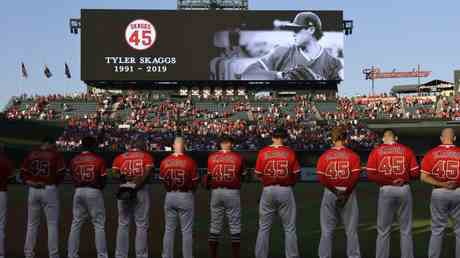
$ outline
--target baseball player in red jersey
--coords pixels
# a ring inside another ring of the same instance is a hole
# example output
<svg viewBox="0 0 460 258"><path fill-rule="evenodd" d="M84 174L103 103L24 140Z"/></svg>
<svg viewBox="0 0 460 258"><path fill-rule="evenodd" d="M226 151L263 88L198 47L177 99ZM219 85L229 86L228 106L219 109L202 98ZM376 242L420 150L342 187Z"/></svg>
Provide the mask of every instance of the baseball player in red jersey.
<svg viewBox="0 0 460 258"><path fill-rule="evenodd" d="M183 138L177 137L174 142L174 153L163 159L160 165L160 179L163 183L167 191L164 204L165 220L165 229L163 241L163 245L162 258L174 258L174 247L175 231L177 227L177 220L179 217L182 235L182 253L184 258L193 258L193 233L194 211L194 192L197 186L199 179L197 172L197 166L195 161L190 157L184 153L185 149L185 143Z"/></svg>
<svg viewBox="0 0 460 258"><path fill-rule="evenodd" d="M394 131L390 129L385 129L383 133L383 143L371 152L368 159L367 166L368 179L376 183L380 186L378 206L377 229L378 233L376 245L376 258L388 258L390 249L390 238L391 228L395 213L399 214L401 255L402 258L413 258L412 221L412 195L409 183L411 179L415 179L419 177L419 167L417 163L415 155L411 149L401 144L397 143L397 137Z"/></svg>
<svg viewBox="0 0 460 258"><path fill-rule="evenodd" d="M341 128L333 128L331 137L334 146L321 155L317 164L317 173L320 182L325 188L321 205L320 215L321 229L321 236L318 253L320 258L332 258L332 247L333 233L337 223L341 219L344 225L347 238L347 256L351 258L361 258L358 234L358 226L359 216L358 205L355 191L355 187L358 181L361 169L360 164L360 157L350 149L345 147L346 141L346 131Z"/></svg>
<svg viewBox="0 0 460 258"><path fill-rule="evenodd" d="M68 243L68 258L78 258L79 243L80 237L80 231L83 224L89 217L94 227L96 248L98 258L108 258L107 251L105 229L105 209L102 189L104 188L107 175L105 161L93 152L97 141L92 137L85 137L82 141L83 152L72 159L70 163L70 171L74 184L76 188L73 199L73 218Z"/></svg>
<svg viewBox="0 0 460 258"><path fill-rule="evenodd" d="M5 228L7 216L7 190L8 178L12 175L14 167L11 161L5 156L3 145L1 145L0 148L0 258L5 258Z"/></svg>
<svg viewBox="0 0 460 258"><path fill-rule="evenodd" d="M136 225L135 252L137 258L147 258L149 253L148 248L148 234L149 224L150 202L150 188L146 183L154 166L154 159L150 154L144 151L145 146L145 142L139 139L133 142L127 152L116 157L113 163L113 172L119 174L122 183L119 187L132 187L136 192L135 200L118 200L118 217L117 244L115 254L115 258L128 258L129 246L129 228L132 216Z"/></svg>
<svg viewBox="0 0 460 258"><path fill-rule="evenodd" d="M48 249L50 258L60 258L58 245L59 241L58 229L59 221L59 199L57 186L62 182L66 169L64 160L62 154L58 153L54 145L53 140L49 139L45 139L40 147L29 154L23 162L21 170L21 177L23 182L29 187L28 200L28 214L27 231L24 250L25 258L31 258L35 257L34 248L36 244L41 217L41 209L43 209L45 214L48 232Z"/></svg>
<svg viewBox="0 0 460 258"><path fill-rule="evenodd" d="M297 181L300 174L300 166L294 151L288 147L283 145L283 141L287 136L285 129L276 129L273 133L272 138L273 144L262 149L259 153L257 158L255 172L257 177L261 180L264 187L259 205L259 226L255 250L255 258L267 258L269 253L269 239L271 226L275 215L279 214L285 233L285 253L287 258L295 258L299 257L296 229L296 205L292 187Z"/></svg>
<svg viewBox="0 0 460 258"><path fill-rule="evenodd" d="M241 178L244 174L243 165L243 159L240 154L232 151L233 145L233 139L227 136L223 136L220 144L221 150L210 155L208 159L208 170L206 186L211 189L211 199L210 203L211 217L209 239L209 252L211 258L217 258L218 248L218 244L223 225L225 215L227 216L232 242L232 248L233 258L240 258L240 252L241 215L241 202L240 198Z"/></svg>
<svg viewBox="0 0 460 258"><path fill-rule="evenodd" d="M440 139L442 144L429 151L424 157L421 164L421 180L424 182L434 186L431 198L431 239L430 237L428 256L430 258L439 258L441 254L444 232L448 224L448 218L451 217L454 222L454 230L456 237L456 257L460 258L460 189L458 188L460 185L460 148L454 145L456 138L453 128L447 128L442 131Z"/></svg>

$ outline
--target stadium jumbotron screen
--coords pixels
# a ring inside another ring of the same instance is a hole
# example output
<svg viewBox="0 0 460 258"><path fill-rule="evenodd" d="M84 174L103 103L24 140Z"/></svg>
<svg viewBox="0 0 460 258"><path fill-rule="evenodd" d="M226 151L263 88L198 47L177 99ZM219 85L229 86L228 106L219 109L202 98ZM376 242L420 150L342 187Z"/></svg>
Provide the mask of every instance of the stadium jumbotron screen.
<svg viewBox="0 0 460 258"><path fill-rule="evenodd" d="M343 80L343 56L344 40L342 11L175 11L141 10L82 10L81 16L82 24L81 51L82 59L82 81L150 81L154 82L207 81L241 81L242 84L253 81L338 81Z"/></svg>

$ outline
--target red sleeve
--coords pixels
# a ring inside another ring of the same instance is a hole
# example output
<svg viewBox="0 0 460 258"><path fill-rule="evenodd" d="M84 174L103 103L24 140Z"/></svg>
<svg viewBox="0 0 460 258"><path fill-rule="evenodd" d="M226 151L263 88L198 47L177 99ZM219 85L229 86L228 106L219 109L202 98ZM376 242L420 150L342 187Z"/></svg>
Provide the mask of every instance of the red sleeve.
<svg viewBox="0 0 460 258"><path fill-rule="evenodd" d="M163 159L160 163L160 170L159 179L162 180L164 179L165 175L164 176L165 171L164 166L164 162L166 159L167 158Z"/></svg>
<svg viewBox="0 0 460 258"><path fill-rule="evenodd" d="M370 154L368 158L367 165L366 164L366 169L368 173L368 174L375 173L377 172L378 164L378 157L376 149L374 149Z"/></svg>
<svg viewBox="0 0 460 258"><path fill-rule="evenodd" d="M351 167L350 167L352 174L357 174L359 175L361 171L361 162L360 157L356 154L354 154L351 163Z"/></svg>
<svg viewBox="0 0 460 258"><path fill-rule="evenodd" d="M150 168L154 166L154 160L152 156L150 154L146 153L144 155L143 163L145 168Z"/></svg>
<svg viewBox="0 0 460 258"><path fill-rule="evenodd" d="M299 174L301 170L300 165L300 164L295 153L296 152L292 152L293 157L293 161L292 165L291 170L293 174Z"/></svg>
<svg viewBox="0 0 460 258"><path fill-rule="evenodd" d="M62 154L63 153L58 153L57 152L55 161L56 163L56 172L59 174L65 171L66 169L66 167L64 157Z"/></svg>
<svg viewBox="0 0 460 258"><path fill-rule="evenodd" d="M100 168L100 172L99 170L100 176L107 176L107 170L105 161L101 158L99 158Z"/></svg>
<svg viewBox="0 0 460 258"><path fill-rule="evenodd" d="M431 153L432 152L428 152L424 157L422 160L421 165L421 173L432 174L432 170L434 165L433 159Z"/></svg>
<svg viewBox="0 0 460 258"><path fill-rule="evenodd" d="M259 175L263 174L264 167L265 163L264 158L264 152L263 150L259 152L256 163L255 169L255 173Z"/></svg>
<svg viewBox="0 0 460 258"><path fill-rule="evenodd" d="M191 159L190 162L190 166L191 178L193 182L197 182L199 179L199 177L197 171L197 165L195 161Z"/></svg>
<svg viewBox="0 0 460 258"><path fill-rule="evenodd" d="M55 161L56 175L56 183L58 184L62 183L64 179L65 173L64 173L66 169L64 158L62 154L60 153L56 153Z"/></svg>
<svg viewBox="0 0 460 258"><path fill-rule="evenodd" d="M117 156L113 162L112 167L113 170L117 170L114 172L118 172L121 168L122 162L122 158L119 154L119 156Z"/></svg>
<svg viewBox="0 0 460 258"><path fill-rule="evenodd" d="M354 155L352 158L351 163L351 168L350 166L351 171L351 175L350 182L346 190L347 194L351 194L356 186L356 185L358 182L360 177L361 167L360 157L358 155Z"/></svg>
<svg viewBox="0 0 460 258"><path fill-rule="evenodd" d="M413 179L417 179L420 175L420 168L417 162L416 157L412 150L409 149L407 153L407 157L409 162L410 168L410 177Z"/></svg>
<svg viewBox="0 0 460 258"><path fill-rule="evenodd" d="M208 157L207 168L207 174L211 174L212 167L213 165L211 159L212 161L212 158L213 154L212 154Z"/></svg>
<svg viewBox="0 0 460 258"><path fill-rule="evenodd" d="M317 174L320 175L325 175L327 163L325 161L326 152L322 154L317 162L316 171Z"/></svg>

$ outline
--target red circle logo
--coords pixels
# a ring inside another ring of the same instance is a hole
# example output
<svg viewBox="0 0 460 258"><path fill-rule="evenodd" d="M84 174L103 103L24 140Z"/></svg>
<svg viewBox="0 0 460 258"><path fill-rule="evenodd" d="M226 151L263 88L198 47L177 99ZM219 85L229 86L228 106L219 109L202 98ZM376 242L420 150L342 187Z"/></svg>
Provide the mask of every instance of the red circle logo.
<svg viewBox="0 0 460 258"><path fill-rule="evenodd" d="M125 39L129 46L136 50L145 50L151 47L155 43L156 37L156 32L155 28L151 22L142 19L138 19L131 22L127 27L125 31Z"/></svg>

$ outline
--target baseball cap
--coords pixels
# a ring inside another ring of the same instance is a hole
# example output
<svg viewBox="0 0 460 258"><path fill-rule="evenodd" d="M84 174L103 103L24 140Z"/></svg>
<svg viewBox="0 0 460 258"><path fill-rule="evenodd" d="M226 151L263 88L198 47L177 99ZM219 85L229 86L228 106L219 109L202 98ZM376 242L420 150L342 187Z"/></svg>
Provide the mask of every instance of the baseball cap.
<svg viewBox="0 0 460 258"><path fill-rule="evenodd" d="M322 31L322 23L319 17L319 16L312 12L302 12L298 14L297 14L292 22L287 24L283 26L283 28L290 29L296 29L314 27L318 30Z"/></svg>

